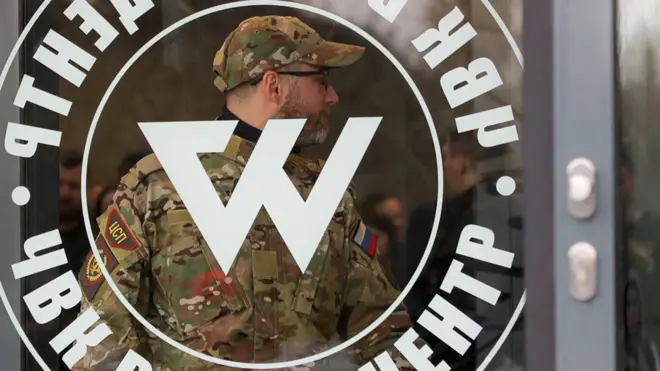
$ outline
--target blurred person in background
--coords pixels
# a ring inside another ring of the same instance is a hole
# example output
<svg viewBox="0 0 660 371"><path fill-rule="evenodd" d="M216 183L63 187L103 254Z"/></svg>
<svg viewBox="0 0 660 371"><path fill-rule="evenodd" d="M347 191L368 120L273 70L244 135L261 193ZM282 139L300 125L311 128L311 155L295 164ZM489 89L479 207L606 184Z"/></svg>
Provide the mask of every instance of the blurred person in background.
<svg viewBox="0 0 660 371"><path fill-rule="evenodd" d="M461 134L454 132L449 135L442 146L443 156L443 171L444 195L439 226L431 255L427 261L424 274L416 285L417 290L421 290L423 297L430 299L435 294L446 271L454 256L460 233L465 226L473 223L475 218L474 211L476 188L485 185L486 181L482 175L477 172L476 165L483 156L483 151L475 137L469 133ZM406 243L409 253L408 266L405 273L409 279L418 266L429 242L437 205L437 200L420 205L411 213L406 236ZM420 315L428 300L424 300L419 309Z"/></svg>
<svg viewBox="0 0 660 371"><path fill-rule="evenodd" d="M62 273L71 270L76 276L81 269L84 261L91 248L84 222L83 212L88 212L90 216L96 215L95 204L100 187L96 186L91 186L88 191L88 205L92 205L90 209L84 211L82 200L82 169L83 157L80 153L73 151L65 151L60 154L59 177L59 230L62 241L61 245L65 252L68 264L60 267ZM64 329L75 320L79 311L80 303L69 310L64 310L58 318L58 325L60 329ZM60 360L60 370L68 369L64 363ZM61 353L60 358L65 354L66 350Z"/></svg>
<svg viewBox="0 0 660 371"><path fill-rule="evenodd" d="M98 193L96 200L96 217L97 217L103 214L113 202L113 198L115 193L117 189L116 186L106 186L101 189ZM98 235L100 230L98 225L95 220L91 220L91 224L92 230L94 236Z"/></svg>
<svg viewBox="0 0 660 371"><path fill-rule="evenodd" d="M477 164L481 161L501 155L502 150L486 149L480 146L474 132L462 133L453 132L447 137L442 147L443 155L444 197L442 204L440 222L431 253L420 276L405 301L412 318L418 318L435 295L438 294L448 300L458 309L472 318L476 318L476 298L460 290L453 290L451 295L439 289L448 269L456 255L456 250L461 233L468 224L476 224L476 217L484 218L483 210L477 211L477 195L489 191L495 184L492 175L481 174L477 169ZM438 200L419 205L411 214L406 235L407 259L405 276L409 280L419 265L429 242ZM455 370L474 371L477 366L474 344L463 357L436 339L420 326L416 325L416 330L434 347L434 357L444 360ZM465 264L462 270L464 274L475 277L472 262L461 259ZM497 214L499 210L488 210L488 217L501 218ZM460 366L454 369L453 364L460 360Z"/></svg>
<svg viewBox="0 0 660 371"><path fill-rule="evenodd" d="M403 208L399 199L391 195L376 193L365 197L359 209L365 223L373 232L377 237L380 263L386 268L386 273L396 282L400 289L408 282L405 279L405 265L404 263L405 253L401 236L405 223Z"/></svg>
<svg viewBox="0 0 660 371"><path fill-rule="evenodd" d="M639 277L641 285L652 284L649 288L656 292L660 286L660 255L657 250L660 245L660 236L656 230L660 224L660 215L654 212L639 206L640 203L635 201L635 174L633 162L628 152L622 151L620 156L620 185L624 214L626 239L628 246L628 257L630 265ZM656 309L660 310L660 305Z"/></svg>
<svg viewBox="0 0 660 371"><path fill-rule="evenodd" d="M97 204L97 209L100 215L113 203L113 198L115 191L116 193L117 188L113 186L109 186L104 188L103 188L99 194Z"/></svg>
<svg viewBox="0 0 660 371"><path fill-rule="evenodd" d="M374 219L378 218L382 219L395 229L397 233L402 233L405 227L405 215L401 201L397 197L387 194L375 193L366 197L363 203L366 206L365 211L371 214Z"/></svg>
<svg viewBox="0 0 660 371"><path fill-rule="evenodd" d="M72 269L77 275L90 248L84 223L81 186L82 164L82 155L76 152L65 152L61 154L60 167L59 192L59 229L62 239L62 245L66 253L69 265L66 269ZM94 215L97 210L86 210Z"/></svg>
<svg viewBox="0 0 660 371"><path fill-rule="evenodd" d="M630 281L626 290L626 345L628 349L629 359L628 371L645 370L657 370L657 350L654 342L660 338L660 334L656 326L652 325L660 313L660 296L654 295L660 288L660 235L657 230L660 225L660 215L646 207L642 200L636 199L636 174L634 166L634 162L628 149L624 148L619 152L620 187L624 226L623 248L628 267L630 271ZM639 295L646 292L645 296Z"/></svg>
<svg viewBox="0 0 660 371"><path fill-rule="evenodd" d="M643 295L639 285L639 280L634 271L630 271L629 278L624 293L624 301L625 305L624 314L625 315L624 322L625 330L624 335L627 358L626 361L626 371L660 371L660 358L656 344L648 334L646 321L648 321L642 302Z"/></svg>

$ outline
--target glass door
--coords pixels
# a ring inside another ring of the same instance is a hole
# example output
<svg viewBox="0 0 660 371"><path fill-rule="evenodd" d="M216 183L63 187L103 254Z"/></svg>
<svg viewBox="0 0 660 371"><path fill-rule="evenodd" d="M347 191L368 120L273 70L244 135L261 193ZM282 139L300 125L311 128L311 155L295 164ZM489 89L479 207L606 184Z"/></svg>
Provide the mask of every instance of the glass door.
<svg viewBox="0 0 660 371"><path fill-rule="evenodd" d="M526 99L527 124L523 142L526 147L526 205L527 285L529 302L526 310L527 370L622 370L622 346L620 270L624 254L618 247L618 176L616 155L618 148L616 119L615 6L595 1L576 2L557 0L528 2L525 7Z"/></svg>
<svg viewBox="0 0 660 371"><path fill-rule="evenodd" d="M655 163L660 145L660 127L657 123L660 92L658 26L660 22L660 9L654 1L642 0L606 4L594 1L573 2L557 0L527 2L525 7L526 103L527 123L523 143L526 147L526 238L527 254L526 258L528 299L526 322L527 369L539 370L660 370L658 321L660 309L657 293L660 282L660 227L658 185L660 176Z"/></svg>
<svg viewBox="0 0 660 371"><path fill-rule="evenodd" d="M657 191L660 183L660 172L656 163L660 149L660 127L657 121L660 110L657 103L660 96L660 46L658 42L660 34L660 6L654 1L639 0L635 1L617 1L617 79L619 114L617 142L620 148L617 153L621 203L621 218L622 236L620 245L625 254L624 264L620 268L617 283L622 286L623 294L618 303L623 307L622 325L624 350L622 357L627 370L660 370L660 300L657 294L660 286L660 198Z"/></svg>
<svg viewBox="0 0 660 371"><path fill-rule="evenodd" d="M466 0L352 1L300 0L283 3L226 0L153 2L155 6L136 20L139 32L128 32L111 1L29 0L3 3L2 50L7 56L20 31L28 26L33 15L45 10L29 31L1 93L3 120L62 133L60 146L41 145L32 158L1 157L0 210L5 247L0 278L25 341L23 346L7 317L0 314L0 326L7 326L0 351L7 370L69 370L62 357L69 349L55 350L50 342L77 318L78 306L45 323L40 323L22 298L69 271L88 278L94 264L82 264L92 247L87 234L97 234L96 218L115 202L111 196L125 185L120 182L133 166L152 151L137 122L212 120L222 112L228 97L216 89L211 65L219 47L235 27L252 16L279 15L298 17L329 41L367 46L362 63L333 74L327 80L298 78L296 82L332 85L341 102L334 108L327 141L318 147L303 150L302 156L326 160L349 117L383 117L383 122L354 177L358 210L365 222L378 238L382 285L412 286L404 300L415 329L434 348L433 365L445 361L454 370L520 371L525 366L522 312L525 302L523 261L528 244L522 242L524 198L535 182L521 179L523 163L532 168L539 150L527 150L531 161L523 160L522 57L522 0ZM28 239L56 229L60 233L68 264L16 280L10 266L29 259L22 251ZM456 331L463 341L441 339L419 323L422 315L433 311L429 303L443 296L478 334ZM66 115L31 103L19 110L14 103L19 83L25 74L35 78L35 87L73 103ZM75 73L66 74L35 58L38 50L55 50L52 31L69 41L69 52L77 51L86 67L73 62ZM459 245L481 233L494 233L494 247L516 258L500 264L458 251ZM282 326L270 329L269 341L282 335L282 351L249 362L296 361L298 351L312 352L296 343ZM476 34L444 57L440 28L453 24ZM358 362L351 352L336 352L322 361L327 370L356 370L368 362ZM213 321L215 316L198 315L206 301L188 305L190 297L175 301L189 321ZM347 341L344 331L331 328L318 343L325 349L335 349ZM486 69L490 77L465 90L461 87L471 79L461 71L469 66ZM480 281L479 291L469 284L452 289L440 284L464 265L463 283ZM21 204L11 196L19 184L30 190L30 199ZM326 289L316 289L314 308L331 303ZM433 249L415 284L410 282L426 249ZM504 137L488 133L483 141L484 116ZM387 18L397 3L407 3L395 22ZM151 359L155 369L172 362L175 357ZM254 285L236 279L235 287L252 293ZM256 304L264 314L271 303L264 298ZM211 275L211 284L230 284ZM86 64L88 53L96 59L93 66ZM90 231L84 224L84 214L92 221ZM193 362L194 357L183 353L180 358ZM140 316L157 312L154 306Z"/></svg>

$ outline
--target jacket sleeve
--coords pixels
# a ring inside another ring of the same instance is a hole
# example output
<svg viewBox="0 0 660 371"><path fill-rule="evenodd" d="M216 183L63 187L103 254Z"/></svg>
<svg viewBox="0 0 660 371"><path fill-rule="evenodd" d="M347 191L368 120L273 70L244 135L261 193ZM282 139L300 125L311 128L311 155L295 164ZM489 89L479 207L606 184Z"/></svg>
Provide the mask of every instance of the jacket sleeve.
<svg viewBox="0 0 660 371"><path fill-rule="evenodd" d="M344 206L346 230L344 243L350 244L352 270L349 274L345 304L341 316L339 333L345 335L345 340L352 338L373 323L391 306L401 293L394 282L392 282L377 258L377 249L373 247L377 242L372 234L364 224L356 210L354 197L349 197ZM401 370L413 370L412 366L402 357L394 347L394 343L408 330L412 327L412 323L404 305L400 304L378 327L353 345L351 352L357 362L361 365L370 361L385 351L389 353L392 359Z"/></svg>
<svg viewBox="0 0 660 371"><path fill-rule="evenodd" d="M114 196L114 202L97 220L100 232L96 239L96 248L102 258L106 268L118 289L136 311L143 315L147 315L150 296L149 278L148 276L150 251L147 233L149 225L142 222L147 208L146 189L130 189L122 184ZM103 274L94 255L90 252L79 274L79 281L83 294L81 314L92 307L100 317L100 322L107 324L112 333L97 345L88 348L84 357L71 369L76 370L115 370L126 354L132 349L146 359L150 359L144 329L120 301L108 284L107 278Z"/></svg>

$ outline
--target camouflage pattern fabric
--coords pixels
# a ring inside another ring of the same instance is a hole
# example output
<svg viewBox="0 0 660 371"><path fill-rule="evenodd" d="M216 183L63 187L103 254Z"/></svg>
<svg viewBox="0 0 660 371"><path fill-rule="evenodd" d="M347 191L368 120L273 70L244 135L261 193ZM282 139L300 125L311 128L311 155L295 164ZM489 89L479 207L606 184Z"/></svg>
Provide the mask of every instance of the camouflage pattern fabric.
<svg viewBox="0 0 660 371"><path fill-rule="evenodd" d="M329 348L331 339L347 340L374 322L398 296L399 292L386 276L376 254L370 254L353 241L362 221L356 210L356 202L352 187L347 190L306 272L301 272L266 211L262 207L230 271L224 274L164 170L153 154L138 163L121 181L112 206L97 220L101 231L97 239L97 246L112 277L127 300L158 329L179 343L202 353L235 361L264 363L293 360L312 355ZM81 312L92 306L114 333L96 347L91 348L73 370L114 370L128 350L135 350L154 365L154 370L191 371L230 370L234 369L203 361L180 351L147 332L119 301L102 276L91 252L79 277L84 294ZM200 159L219 195L226 205L254 147L253 143L234 137L227 148L233 148L235 155L224 153L199 155ZM393 343L412 325L403 305L373 332L354 345L348 353L358 367L386 350L393 351ZM308 196L321 170L322 163L292 155L283 167L302 197ZM327 359L292 369L297 370L327 370ZM400 355L392 352L392 357L401 369L413 369Z"/></svg>
<svg viewBox="0 0 660 371"><path fill-rule="evenodd" d="M364 47L326 41L321 38L316 31L295 17L271 16L249 18L242 22L227 38L215 57L213 65L213 69L216 74L215 85L221 91L227 91L260 76L266 71L277 69L297 61L323 68L334 68L348 66L360 59L364 52Z"/></svg>

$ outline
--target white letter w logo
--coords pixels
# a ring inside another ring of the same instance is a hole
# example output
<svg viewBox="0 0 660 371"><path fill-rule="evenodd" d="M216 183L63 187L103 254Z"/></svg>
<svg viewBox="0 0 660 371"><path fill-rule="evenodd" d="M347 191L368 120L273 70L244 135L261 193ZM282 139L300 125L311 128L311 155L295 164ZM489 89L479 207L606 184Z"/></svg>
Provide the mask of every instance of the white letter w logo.
<svg viewBox="0 0 660 371"><path fill-rule="evenodd" d="M200 161L197 154L224 152L238 121L156 122L138 124L208 244L224 272L229 271L261 207L265 207L300 269L304 272L313 256L339 204L383 117L349 119L307 200L303 200L284 170L283 166L304 126L306 119L269 120L254 150L226 207L224 206Z"/></svg>

